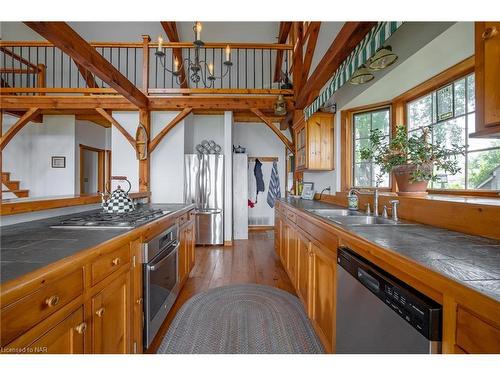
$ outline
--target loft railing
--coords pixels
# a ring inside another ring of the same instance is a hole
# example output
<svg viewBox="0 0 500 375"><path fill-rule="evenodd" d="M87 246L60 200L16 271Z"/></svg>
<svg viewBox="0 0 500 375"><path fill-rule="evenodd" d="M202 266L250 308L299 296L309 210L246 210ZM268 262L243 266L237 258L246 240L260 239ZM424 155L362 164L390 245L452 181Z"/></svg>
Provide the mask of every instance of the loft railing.
<svg viewBox="0 0 500 375"><path fill-rule="evenodd" d="M130 43L117 42L115 43L101 42L90 43L98 52L136 86L151 95L169 95L206 93L221 94L291 94L291 90L280 90L280 82L273 82L277 53L284 53L281 70L287 73L291 59L292 46L284 44L229 43L233 65L229 73L222 79L217 79L212 88L205 88L201 82L195 83L189 79L190 75L186 68L186 84L181 85L171 73L165 71L155 55L157 44L150 42L146 36L142 42ZM110 94L115 93L106 82L91 73L50 42L16 42L0 41L0 73L2 94L33 95L51 94L56 92L93 94L100 93ZM221 76L224 68L223 62L226 43L207 43L200 51L200 59L213 63L216 76ZM163 43L166 67L172 70L174 63L174 49L180 50L182 58L194 58L194 49L191 43Z"/></svg>

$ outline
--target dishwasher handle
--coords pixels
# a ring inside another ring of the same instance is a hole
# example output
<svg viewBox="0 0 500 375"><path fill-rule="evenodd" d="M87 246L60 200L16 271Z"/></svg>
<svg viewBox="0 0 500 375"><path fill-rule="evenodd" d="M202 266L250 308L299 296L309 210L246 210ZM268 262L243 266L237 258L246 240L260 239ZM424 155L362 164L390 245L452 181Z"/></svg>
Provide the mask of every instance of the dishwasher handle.
<svg viewBox="0 0 500 375"><path fill-rule="evenodd" d="M377 294L380 290L380 284L378 280L372 276L366 271L361 268L358 268L357 272L358 280L365 286L373 292Z"/></svg>

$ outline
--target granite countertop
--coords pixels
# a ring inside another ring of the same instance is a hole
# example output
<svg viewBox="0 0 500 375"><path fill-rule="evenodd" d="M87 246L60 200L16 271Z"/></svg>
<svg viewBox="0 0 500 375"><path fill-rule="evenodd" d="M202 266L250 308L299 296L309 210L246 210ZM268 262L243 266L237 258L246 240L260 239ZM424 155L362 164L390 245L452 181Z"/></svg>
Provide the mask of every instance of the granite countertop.
<svg viewBox="0 0 500 375"><path fill-rule="evenodd" d="M405 225L390 226L381 225L348 226L335 223L307 211L309 209L332 208L345 208L322 202L314 201L307 201L295 198L283 198L282 201L313 216L323 219L330 223L388 250L395 252L443 275L494 299L500 302L500 241L421 224L404 221Z"/></svg>
<svg viewBox="0 0 500 375"><path fill-rule="evenodd" d="M133 230L134 229L78 229L50 228L50 226L58 223L63 219L99 211L95 209L74 214L55 217L6 226L0 228L0 284L18 277L89 248L96 246L104 242ZM171 215L190 206L189 204L146 204L142 207L171 211L160 218Z"/></svg>

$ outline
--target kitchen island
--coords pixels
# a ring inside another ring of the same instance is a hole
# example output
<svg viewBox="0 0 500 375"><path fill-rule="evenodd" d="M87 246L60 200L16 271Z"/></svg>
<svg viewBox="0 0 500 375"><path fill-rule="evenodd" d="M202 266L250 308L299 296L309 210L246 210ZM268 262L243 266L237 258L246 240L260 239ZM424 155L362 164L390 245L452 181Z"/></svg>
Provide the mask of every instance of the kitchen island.
<svg viewBox="0 0 500 375"><path fill-rule="evenodd" d="M405 221L399 225L343 225L316 214L311 210L345 208L322 202L287 198L279 201L276 208L275 238L276 250L309 314L318 334L328 351L335 352L335 336L337 248L341 246L347 247L387 272L393 275L443 306L443 353L466 352L500 352L500 245L499 241Z"/></svg>
<svg viewBox="0 0 500 375"><path fill-rule="evenodd" d="M147 208L160 209L166 213L158 218L143 225L129 229L72 229L50 228L62 220L81 214L75 214L2 227L1 242L1 347L4 352L21 353L47 352L54 353L142 353L143 308L142 283L142 244L174 224L179 226L181 259L186 263L184 270L191 269L194 263L194 224L193 205L183 204L147 204Z"/></svg>

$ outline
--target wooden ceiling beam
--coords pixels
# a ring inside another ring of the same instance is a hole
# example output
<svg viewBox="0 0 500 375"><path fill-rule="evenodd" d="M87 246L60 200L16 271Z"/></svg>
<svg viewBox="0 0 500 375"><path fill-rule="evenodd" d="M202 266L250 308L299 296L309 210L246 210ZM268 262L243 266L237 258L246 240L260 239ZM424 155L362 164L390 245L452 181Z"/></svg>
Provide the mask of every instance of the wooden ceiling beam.
<svg viewBox="0 0 500 375"><path fill-rule="evenodd" d="M282 44L286 43L292 24L292 22L280 22L278 38L277 44ZM275 66L274 77L273 81L278 83L281 79L281 76L283 56L284 50L278 50L276 56L276 61ZM285 53L289 53L286 50Z"/></svg>
<svg viewBox="0 0 500 375"><path fill-rule="evenodd" d="M46 110L65 110L92 109L99 108L113 110L137 110L137 108L126 99L120 96L104 95L74 96L62 96L4 95L0 95L0 105L3 110L19 110L23 111L35 107ZM252 108L256 108L265 111L272 111L276 100L276 96L257 96L253 95L233 96L199 95L201 96L187 96L149 97L149 110L182 110L187 107L197 110L248 111ZM285 97L286 104L288 110L294 110L294 102L289 98Z"/></svg>
<svg viewBox="0 0 500 375"><path fill-rule="evenodd" d="M16 134L27 124L35 117L36 117L39 111L39 108L30 108L17 122L10 127L6 133L1 136L0 141L0 150L3 150L5 147Z"/></svg>
<svg viewBox="0 0 500 375"><path fill-rule="evenodd" d="M91 72L83 67L82 65L75 61L74 61L77 68L80 74L86 83L87 87L90 88L99 88L95 80L95 78Z"/></svg>
<svg viewBox="0 0 500 375"><path fill-rule="evenodd" d="M76 62L97 76L117 91L133 104L139 108L148 108L148 99L146 95L135 86L108 61L100 54L65 22L25 22L25 24L42 36L71 57Z"/></svg>
<svg viewBox="0 0 500 375"><path fill-rule="evenodd" d="M311 103L314 98L318 95L321 89L328 81L343 61L347 58L354 48L358 45L373 26L376 25L376 22L346 22L335 38L325 54L314 71L298 94L296 102L297 108L304 108Z"/></svg>
<svg viewBox="0 0 500 375"><path fill-rule="evenodd" d="M192 110L192 108L185 108L161 130L159 134L155 136L155 138L151 140L148 150L150 154L154 151L155 148L159 145L163 138L167 135L170 130L174 128L177 124L190 114Z"/></svg>
<svg viewBox="0 0 500 375"><path fill-rule="evenodd" d="M188 82L186 78L186 73L182 53L182 48L173 48L172 50L175 59L179 62L181 70L180 75L181 88L188 88ZM172 21L168 22L166 21L160 21L161 24L170 42L180 42L178 33L177 31L176 22Z"/></svg>
<svg viewBox="0 0 500 375"><path fill-rule="evenodd" d="M273 124L270 119L267 118L260 110L256 108L252 108L251 111L263 121L280 139L284 144L290 151L290 152L294 153L294 147L292 142Z"/></svg>
<svg viewBox="0 0 500 375"><path fill-rule="evenodd" d="M134 149L135 150L136 148L136 144L135 140L128 132L112 115L107 112L102 108L96 108L96 110L102 117L108 121L118 129L131 145Z"/></svg>
<svg viewBox="0 0 500 375"><path fill-rule="evenodd" d="M321 22L310 22L308 28L306 36L304 39L304 44L307 38L307 45L304 57L303 56L302 78L302 82L306 82L308 78L316 45L320 30Z"/></svg>

